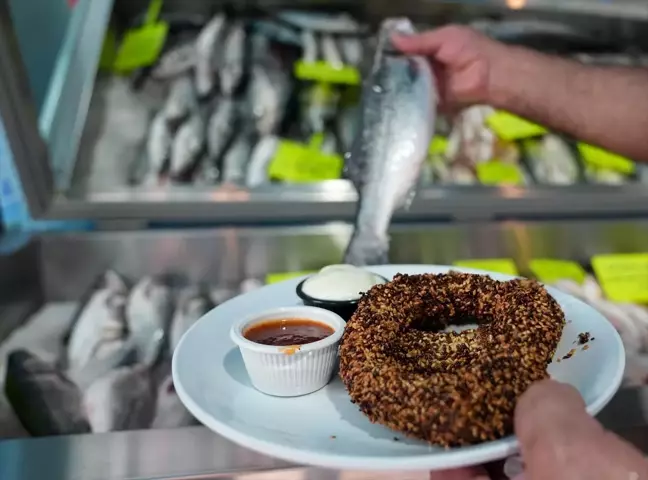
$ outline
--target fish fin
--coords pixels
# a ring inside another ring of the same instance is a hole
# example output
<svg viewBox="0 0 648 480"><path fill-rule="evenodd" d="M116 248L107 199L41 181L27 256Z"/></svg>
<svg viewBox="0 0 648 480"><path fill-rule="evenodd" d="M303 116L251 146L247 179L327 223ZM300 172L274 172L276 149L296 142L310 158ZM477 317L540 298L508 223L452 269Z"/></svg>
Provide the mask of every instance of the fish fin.
<svg viewBox="0 0 648 480"><path fill-rule="evenodd" d="M382 238L371 232L367 232L355 231L345 253L343 263L358 266L383 265L389 263L389 236Z"/></svg>

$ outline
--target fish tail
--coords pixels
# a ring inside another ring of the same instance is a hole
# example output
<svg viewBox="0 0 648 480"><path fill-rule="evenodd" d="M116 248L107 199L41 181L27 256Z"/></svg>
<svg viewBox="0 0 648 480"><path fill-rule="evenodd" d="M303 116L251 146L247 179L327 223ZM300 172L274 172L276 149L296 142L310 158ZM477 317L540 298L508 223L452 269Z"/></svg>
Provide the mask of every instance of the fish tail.
<svg viewBox="0 0 648 480"><path fill-rule="evenodd" d="M357 266L383 265L389 263L389 237L382 238L372 232L355 231L345 253L344 262L345 263Z"/></svg>

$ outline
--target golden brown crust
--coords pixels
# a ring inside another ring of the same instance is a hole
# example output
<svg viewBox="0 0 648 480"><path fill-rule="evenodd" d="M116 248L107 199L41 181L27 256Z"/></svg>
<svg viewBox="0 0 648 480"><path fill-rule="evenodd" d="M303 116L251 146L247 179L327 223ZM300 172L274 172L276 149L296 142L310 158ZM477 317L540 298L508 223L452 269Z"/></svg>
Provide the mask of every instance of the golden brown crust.
<svg viewBox="0 0 648 480"><path fill-rule="evenodd" d="M540 283L529 280L496 281L487 276L452 272L448 274L396 275L391 283L375 286L362 297L356 312L347 324L340 348L340 375L352 400L370 420L416 438L447 447L472 444L500 438L511 433L514 409L518 398L533 382L547 377L546 368L557 348L565 321L563 311ZM480 327L459 333L423 330L441 329L459 319L480 323Z"/></svg>

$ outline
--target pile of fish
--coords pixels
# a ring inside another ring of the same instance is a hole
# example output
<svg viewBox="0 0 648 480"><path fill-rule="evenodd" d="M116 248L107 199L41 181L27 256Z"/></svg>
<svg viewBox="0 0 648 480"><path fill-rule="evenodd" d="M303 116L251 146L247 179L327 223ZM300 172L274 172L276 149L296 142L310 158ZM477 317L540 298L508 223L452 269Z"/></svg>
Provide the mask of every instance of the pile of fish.
<svg viewBox="0 0 648 480"><path fill-rule="evenodd" d="M295 62L322 62L334 67L352 66L362 73L365 81L371 83L375 74L365 53L373 50L382 35L370 36L365 26L348 15L285 11L266 17L233 15L229 13L218 13L192 32L168 44L156 65L148 73L148 78L164 86L166 96L159 108L152 112L143 158L134 182L150 186L170 183L208 185L223 183L252 188L276 181L269 174L269 168L281 138L306 142L315 134L322 134L320 149L326 153L343 155L352 150L360 127L358 114L364 107L358 100L359 87L297 80L293 73ZM571 185L579 183L620 184L637 180L632 176L606 169L586 167L571 142L553 133L519 143L502 140L487 126L485 120L494 111L490 106L478 105L465 110L453 118L437 118L438 133L447 138L447 149L435 153L421 167L423 183L447 185L478 185L477 165L494 160L516 166L520 172L522 184ZM630 55L602 53L612 48L566 25L549 22L520 20L504 22L478 21L473 25L499 40L542 48L594 64L636 64Z"/></svg>
<svg viewBox="0 0 648 480"><path fill-rule="evenodd" d="M491 162L495 159L499 162L515 166L519 170L523 184L558 185L566 186L581 183L606 184L623 184L633 180L632 176L620 173L610 169L593 168L586 166L573 142L555 133L549 133L536 138L518 141L507 141L500 138L488 127L486 119L496 111L491 106L477 105L464 110L457 115L447 131L447 147L442 151L431 152L429 162L425 165L424 178L430 183L446 185L476 185L480 183L477 172L478 165Z"/></svg>
<svg viewBox="0 0 648 480"><path fill-rule="evenodd" d="M109 271L101 276L82 301L65 335L59 340L62 345L60 358L55 362L46 361L27 349L18 349L8 353L5 368L4 391L9 405L28 434L34 436L61 435L152 428L171 428L195 424L193 417L186 411L176 395L170 375L170 358L181 337L194 322L214 306L211 296L196 286L184 287L177 292L160 279L148 276L142 279L130 288L125 280L115 272ZM219 295L219 301L225 300L227 296Z"/></svg>
<svg viewBox="0 0 648 480"><path fill-rule="evenodd" d="M307 17L287 15L299 33L266 20L262 21L235 17L220 12L209 20L194 37L184 38L168 48L148 74L148 78L164 85L167 93L162 105L153 112L146 141L144 158L134 181L146 185L158 185L167 183L211 185L221 183L252 187L269 182L268 168L278 144L279 136L305 140L314 133L327 134L322 149L332 153L340 153L332 119L336 117L338 100L340 92L325 85L297 85L292 72L294 63L302 54L305 61L323 60L334 65L359 64L362 59L362 41L358 38L338 38L338 32L360 27L346 16L331 17L332 31L327 30L328 21L312 24ZM343 122L349 122L343 113Z"/></svg>

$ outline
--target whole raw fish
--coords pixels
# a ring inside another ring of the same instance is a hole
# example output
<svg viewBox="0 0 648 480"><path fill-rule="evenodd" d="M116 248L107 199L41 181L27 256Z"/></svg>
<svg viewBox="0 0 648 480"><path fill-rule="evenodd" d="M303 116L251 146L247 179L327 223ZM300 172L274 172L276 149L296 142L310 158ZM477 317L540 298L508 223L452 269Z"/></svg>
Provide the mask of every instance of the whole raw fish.
<svg viewBox="0 0 648 480"><path fill-rule="evenodd" d="M194 172L204 152L205 144L205 123L201 111L194 111L189 119L184 122L180 127L173 141L171 155L169 173L172 179L177 180L184 180Z"/></svg>
<svg viewBox="0 0 648 480"><path fill-rule="evenodd" d="M184 334L197 320L213 308L213 304L209 298L201 292L198 288L191 287L182 292L179 303L174 313L170 331L170 350L173 352Z"/></svg>
<svg viewBox="0 0 648 480"><path fill-rule="evenodd" d="M144 365L138 365L134 367L123 367L113 370L97 380L84 392L83 399L84 405L93 433L149 428L155 415L156 401L155 387L150 374L149 367Z"/></svg>
<svg viewBox="0 0 648 480"><path fill-rule="evenodd" d="M164 112L167 122L173 125L177 125L185 119L191 112L195 110L197 101L194 87L194 83L191 77L186 74L177 78L172 82L168 96L164 106Z"/></svg>
<svg viewBox="0 0 648 480"><path fill-rule="evenodd" d="M220 84L222 93L228 96L232 96L240 84L244 74L245 48L246 37L245 30L242 24L237 21L231 28L224 42L222 62L219 72L220 76Z"/></svg>
<svg viewBox="0 0 648 480"><path fill-rule="evenodd" d="M253 188L268 182L269 180L269 167L272 160L279 145L279 138L273 135L265 135L258 141L253 150L247 169L245 182L247 187Z"/></svg>
<svg viewBox="0 0 648 480"><path fill-rule="evenodd" d="M216 75L215 71L217 67L218 59L218 46L221 40L225 25L225 16L220 13L211 19L200 32L196 40L195 47L196 54L195 71L195 77L196 87L199 97L204 97L210 94L214 87L215 83Z"/></svg>
<svg viewBox="0 0 648 480"><path fill-rule="evenodd" d="M151 366L157 361L169 326L169 322L172 314L172 290L160 280L150 276L141 279L133 288L128 298L126 309L126 314L130 335L134 340L138 361L145 365Z"/></svg>
<svg viewBox="0 0 648 480"><path fill-rule="evenodd" d="M330 35L326 34L322 36L321 45L321 49L324 61L328 64L335 68L341 68L343 65L343 60L340 52L334 38Z"/></svg>
<svg viewBox="0 0 648 480"><path fill-rule="evenodd" d="M150 73L151 77L157 80L166 80L185 73L195 66L196 62L196 47L192 41L191 43L184 43L176 46L161 55L161 57Z"/></svg>
<svg viewBox="0 0 648 480"><path fill-rule="evenodd" d="M388 231L393 213L396 209L406 206L413 193L433 135L436 113L437 94L434 77L428 60L418 56L405 56L390 49L389 40L395 32L410 34L415 31L409 19L386 19L382 25L373 64L362 93L359 134L346 158L347 174L358 191L359 199L353 235L346 252L344 262L359 266L388 263L389 240Z"/></svg>
<svg viewBox="0 0 648 480"><path fill-rule="evenodd" d="M318 59L318 50L317 41L313 32L309 30L304 30L301 35L302 49L303 52L302 57L302 61L307 64L316 62Z"/></svg>
<svg viewBox="0 0 648 480"><path fill-rule="evenodd" d="M328 84L322 83L316 83L303 90L302 95L302 100L305 110L305 123L304 130L309 133L319 132L323 132L328 124L334 119L338 111L338 106L340 98L340 90Z"/></svg>
<svg viewBox="0 0 648 480"><path fill-rule="evenodd" d="M172 378L169 374L164 380L158 389L157 397L156 414L152 424L151 428L155 429L162 428L176 428L199 424L184 406L180 400L175 390Z"/></svg>
<svg viewBox="0 0 648 480"><path fill-rule="evenodd" d="M284 70L267 68L259 63L252 66L247 100L251 110L255 125L258 134L263 135L276 134L281 123L290 91L290 79Z"/></svg>
<svg viewBox="0 0 648 480"><path fill-rule="evenodd" d="M577 183L579 178L579 167L576 159L568 144L563 139L556 135L551 134L545 136L542 140L538 141L531 140L524 143L525 148L532 172L539 183L557 185L569 185Z"/></svg>
<svg viewBox="0 0 648 480"><path fill-rule="evenodd" d="M87 302L82 302L82 306L74 321L66 340L67 346L67 363L68 373L73 379L76 372L81 371L87 364L96 359L100 359L110 355L121 348L125 341L127 333L125 310L127 290L126 284L115 272L109 271L102 277L98 288L93 289Z"/></svg>
<svg viewBox="0 0 648 480"><path fill-rule="evenodd" d="M146 141L146 164L145 175L143 183L152 185L159 183L161 175L170 157L172 142L172 135L165 112L161 110L153 117Z"/></svg>
<svg viewBox="0 0 648 480"><path fill-rule="evenodd" d="M216 106L209 119L207 127L207 160L204 166L203 175L208 183L212 183L218 180L220 175L221 160L227 148L230 144L235 134L235 130L237 125L237 108L235 102L229 98L222 98Z"/></svg>
<svg viewBox="0 0 648 480"><path fill-rule="evenodd" d="M363 45L360 39L352 37L345 38L341 38L339 43L345 63L351 65L356 66L360 65L362 61L363 49Z"/></svg>
<svg viewBox="0 0 648 480"><path fill-rule="evenodd" d="M223 183L228 183L238 185L242 185L245 183L247 167L251 157L254 144L254 135L249 132L243 131L237 135L232 145L226 153L223 159L223 163L221 179Z"/></svg>
<svg viewBox="0 0 648 480"><path fill-rule="evenodd" d="M67 435L89 433L90 426L84 412L81 394L77 386L52 364L43 361L34 355L24 350L16 350L9 354L7 361L5 384L5 394L15 413L26 430L33 436Z"/></svg>

